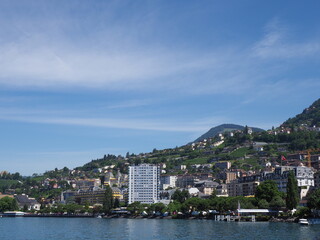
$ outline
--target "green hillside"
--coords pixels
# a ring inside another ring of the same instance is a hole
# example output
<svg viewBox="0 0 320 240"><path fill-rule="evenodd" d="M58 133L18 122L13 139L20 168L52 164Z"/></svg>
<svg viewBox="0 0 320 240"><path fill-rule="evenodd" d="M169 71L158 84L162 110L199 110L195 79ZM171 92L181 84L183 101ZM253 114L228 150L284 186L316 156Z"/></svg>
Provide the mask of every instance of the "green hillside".
<svg viewBox="0 0 320 240"><path fill-rule="evenodd" d="M314 127L312 126L320 127L320 99L318 99L309 107L303 110L303 112L299 114L292 118L290 118L282 124L284 125L282 126L295 126L295 127L299 126L304 125L308 127Z"/></svg>
<svg viewBox="0 0 320 240"><path fill-rule="evenodd" d="M245 127L240 125L232 124L224 124L217 126L210 129L209 131L202 135L193 142L199 142L204 140L205 139L212 138L216 136L221 133L229 132L237 130L244 130ZM252 127L253 132L261 132L265 130L258 128L256 128Z"/></svg>

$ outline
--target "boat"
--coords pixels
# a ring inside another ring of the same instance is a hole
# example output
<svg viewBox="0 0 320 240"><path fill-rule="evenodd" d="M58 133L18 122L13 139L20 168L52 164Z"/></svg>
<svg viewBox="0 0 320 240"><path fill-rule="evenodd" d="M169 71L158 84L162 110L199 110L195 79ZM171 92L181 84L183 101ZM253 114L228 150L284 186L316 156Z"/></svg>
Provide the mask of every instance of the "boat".
<svg viewBox="0 0 320 240"><path fill-rule="evenodd" d="M7 211L3 213L3 216L6 217L22 217L26 214L24 212L16 211Z"/></svg>
<svg viewBox="0 0 320 240"><path fill-rule="evenodd" d="M309 225L308 219L299 219L299 224L304 225Z"/></svg>

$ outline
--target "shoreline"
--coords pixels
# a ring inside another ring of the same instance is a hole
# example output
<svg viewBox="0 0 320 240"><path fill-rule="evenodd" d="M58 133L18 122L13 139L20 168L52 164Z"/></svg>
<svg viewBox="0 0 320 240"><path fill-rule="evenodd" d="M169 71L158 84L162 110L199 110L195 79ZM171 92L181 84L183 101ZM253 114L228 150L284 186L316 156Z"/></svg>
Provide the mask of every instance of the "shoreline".
<svg viewBox="0 0 320 240"><path fill-rule="evenodd" d="M206 220L217 221L214 216L203 217L191 216L144 216L136 215L138 216L124 215L107 215L103 216L98 214L87 215L81 214L26 214L22 216L6 216L2 215L2 217L16 217L37 218L35 217L42 218L94 218L113 219L117 218L136 219L171 219L176 220L174 219L193 220ZM254 221L252 220L251 216L240 216L240 218L228 218L219 221L231 222L277 222L294 223L298 223L299 219L298 217L285 218L281 218L264 216L255 216Z"/></svg>

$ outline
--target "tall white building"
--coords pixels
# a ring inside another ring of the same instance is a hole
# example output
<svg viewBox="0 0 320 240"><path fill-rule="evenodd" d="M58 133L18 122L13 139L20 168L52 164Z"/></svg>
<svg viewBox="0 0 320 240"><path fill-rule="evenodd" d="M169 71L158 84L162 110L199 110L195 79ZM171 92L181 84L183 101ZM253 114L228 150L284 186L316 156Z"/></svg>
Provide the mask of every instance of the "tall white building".
<svg viewBox="0 0 320 240"><path fill-rule="evenodd" d="M136 202L147 203L149 204L157 202L159 198L160 174L160 167L155 165L143 164L136 166L130 166L129 169L129 201L128 199L129 204Z"/></svg>

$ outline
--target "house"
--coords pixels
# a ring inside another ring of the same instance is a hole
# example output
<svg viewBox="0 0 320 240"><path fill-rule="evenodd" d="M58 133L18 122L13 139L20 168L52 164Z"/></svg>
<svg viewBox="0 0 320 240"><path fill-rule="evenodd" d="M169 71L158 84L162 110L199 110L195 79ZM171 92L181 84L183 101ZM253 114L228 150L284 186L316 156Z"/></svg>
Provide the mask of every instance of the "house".
<svg viewBox="0 0 320 240"><path fill-rule="evenodd" d="M188 191L191 197L192 196L198 196L198 194L200 191L196 188L189 188Z"/></svg>
<svg viewBox="0 0 320 240"><path fill-rule="evenodd" d="M230 169L231 167L231 163L230 161L226 161L224 162L218 162L214 164L215 168L218 168L222 170L226 169Z"/></svg>
<svg viewBox="0 0 320 240"><path fill-rule="evenodd" d="M34 198L29 198L28 195L23 194L21 195L14 195L15 198L17 202L18 206L20 209L24 209L26 207L29 211L32 210L36 210L36 211L40 210L41 204L37 202Z"/></svg>
<svg viewBox="0 0 320 240"><path fill-rule="evenodd" d="M269 144L265 142L253 142L252 146L254 150L259 152L264 151L264 146L266 146Z"/></svg>
<svg viewBox="0 0 320 240"><path fill-rule="evenodd" d="M205 181L201 181L195 182L194 186L201 192L206 195L211 195L215 190L219 184L219 183L212 181L208 181L209 180Z"/></svg>

